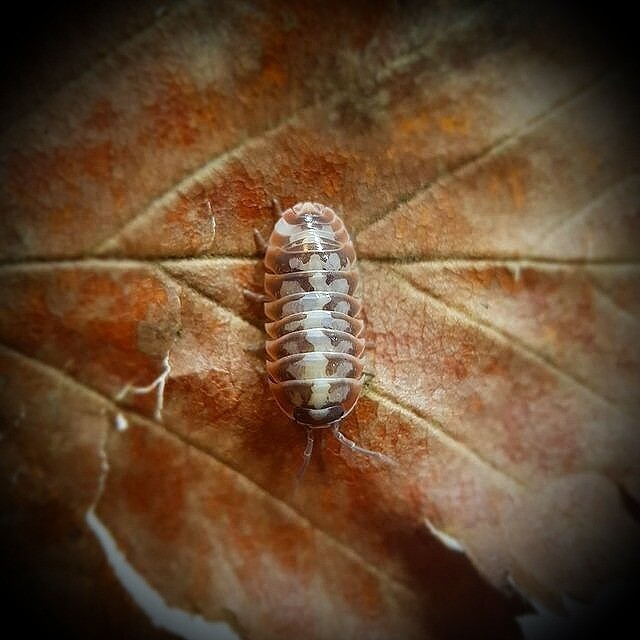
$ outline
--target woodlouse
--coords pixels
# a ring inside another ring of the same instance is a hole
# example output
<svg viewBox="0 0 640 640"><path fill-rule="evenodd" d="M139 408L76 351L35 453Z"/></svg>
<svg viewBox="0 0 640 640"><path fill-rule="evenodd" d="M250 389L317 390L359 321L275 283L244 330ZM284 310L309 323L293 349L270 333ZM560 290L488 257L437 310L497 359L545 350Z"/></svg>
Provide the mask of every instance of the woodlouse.
<svg viewBox="0 0 640 640"><path fill-rule="evenodd" d="M278 219L267 243L256 230L256 244L264 253L264 301L266 341L266 367L269 386L280 408L297 423L306 427L307 443L299 476L304 473L313 452L313 429L330 428L337 440L350 449L390 462L383 454L360 447L340 432L340 421L352 411L361 392L363 375L364 329L359 291L360 285L354 246L342 219L330 208L318 203L307 202L299 203L283 212L274 200Z"/></svg>

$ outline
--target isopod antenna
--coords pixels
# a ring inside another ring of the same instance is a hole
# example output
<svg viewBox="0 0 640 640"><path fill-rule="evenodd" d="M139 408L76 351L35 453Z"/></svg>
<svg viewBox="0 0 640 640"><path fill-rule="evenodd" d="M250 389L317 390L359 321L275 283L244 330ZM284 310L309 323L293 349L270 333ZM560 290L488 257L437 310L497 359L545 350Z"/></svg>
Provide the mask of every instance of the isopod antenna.
<svg viewBox="0 0 640 640"><path fill-rule="evenodd" d="M337 422L331 426L331 430L334 436L338 441L341 444L351 450L378 460L386 464L393 465L397 465L396 461L380 452L367 449L357 444L345 436L340 430L340 423Z"/></svg>

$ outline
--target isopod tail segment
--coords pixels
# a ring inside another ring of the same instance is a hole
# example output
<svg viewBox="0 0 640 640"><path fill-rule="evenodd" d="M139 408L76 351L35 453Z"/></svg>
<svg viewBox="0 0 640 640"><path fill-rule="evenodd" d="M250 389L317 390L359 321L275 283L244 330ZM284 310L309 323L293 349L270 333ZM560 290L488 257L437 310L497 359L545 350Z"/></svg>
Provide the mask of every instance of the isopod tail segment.
<svg viewBox="0 0 640 640"><path fill-rule="evenodd" d="M255 231L256 246L264 256L265 278L264 287L267 342L265 346L269 387L282 411L307 431L307 442L298 479L305 472L312 454L314 442L314 429L330 429L335 438L346 448L388 463L392 462L386 455L360 447L340 432L340 423L353 409L362 390L362 355L365 347L364 328L356 253L348 232L342 220L332 209L319 203L301 202L282 212L276 199L272 202L277 219L268 241ZM257 301L259 297L255 292L250 297Z"/></svg>

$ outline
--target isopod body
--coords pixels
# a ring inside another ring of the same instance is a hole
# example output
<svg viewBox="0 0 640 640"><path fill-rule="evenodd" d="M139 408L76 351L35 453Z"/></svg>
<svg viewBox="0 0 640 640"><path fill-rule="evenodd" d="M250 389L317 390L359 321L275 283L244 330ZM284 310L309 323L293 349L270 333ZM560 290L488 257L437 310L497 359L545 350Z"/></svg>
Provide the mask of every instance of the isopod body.
<svg viewBox="0 0 640 640"><path fill-rule="evenodd" d="M266 245L264 261L265 269L266 363L269 386L280 408L296 422L307 427L307 446L302 472L310 459L313 443L313 429L331 427L335 436L348 447L386 460L385 456L360 447L345 437L339 430L339 422L352 411L362 390L363 358L365 346L359 276L354 246L342 219L330 208L319 203L303 202L281 213Z"/></svg>

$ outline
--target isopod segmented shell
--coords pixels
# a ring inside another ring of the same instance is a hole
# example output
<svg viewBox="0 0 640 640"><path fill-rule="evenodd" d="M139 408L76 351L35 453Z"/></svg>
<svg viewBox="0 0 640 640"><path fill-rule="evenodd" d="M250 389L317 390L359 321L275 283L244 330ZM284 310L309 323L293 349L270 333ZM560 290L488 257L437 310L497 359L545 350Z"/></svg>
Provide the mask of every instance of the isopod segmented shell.
<svg viewBox="0 0 640 640"><path fill-rule="evenodd" d="M354 408L362 388L362 357L365 346L356 255L351 239L340 217L330 208L319 203L303 202L281 213L267 243L255 231L257 246L265 245L265 295L267 375L270 388L281 409L296 422L307 427L307 444L298 477L302 476L312 455L315 428L329 427L337 440L350 449L388 463L394 462L384 454L361 447L340 432L340 421Z"/></svg>
<svg viewBox="0 0 640 640"><path fill-rule="evenodd" d="M268 378L270 387L281 409L297 422L310 427L323 427L336 423L352 410L361 392L362 356L365 345L359 295L359 278L354 247L343 222L331 208L318 203L304 202L286 210L278 220L268 241L265 256L265 314L268 320L265 327L268 338L266 345Z"/></svg>

